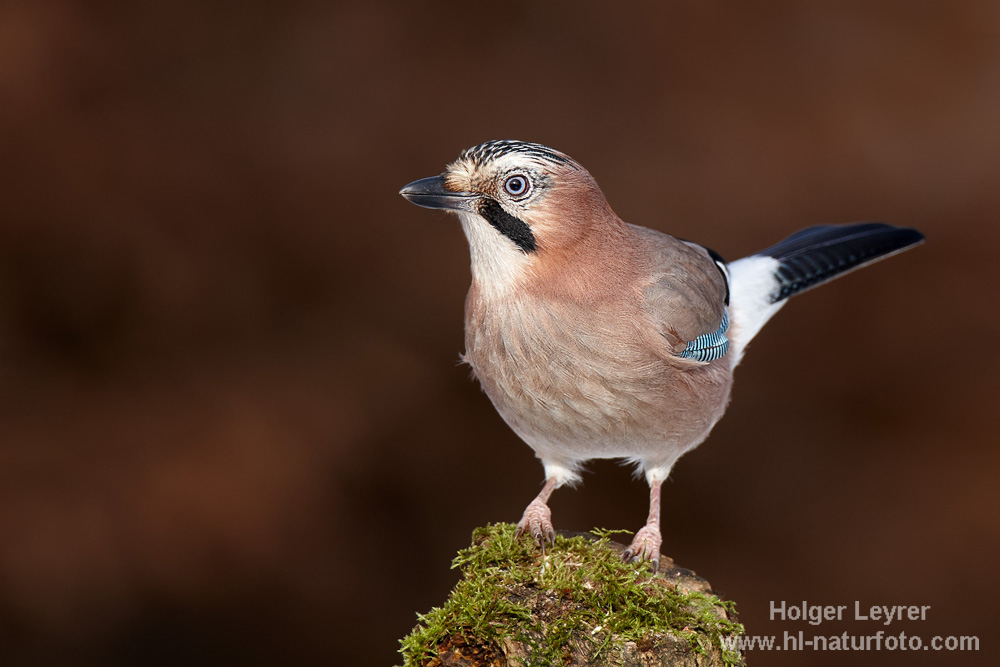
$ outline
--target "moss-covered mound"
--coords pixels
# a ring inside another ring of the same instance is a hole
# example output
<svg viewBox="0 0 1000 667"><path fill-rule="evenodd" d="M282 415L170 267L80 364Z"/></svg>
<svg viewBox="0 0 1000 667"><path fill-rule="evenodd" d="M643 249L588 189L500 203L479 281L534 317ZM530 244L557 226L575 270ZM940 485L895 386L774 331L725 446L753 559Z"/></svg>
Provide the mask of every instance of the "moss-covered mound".
<svg viewBox="0 0 1000 667"><path fill-rule="evenodd" d="M623 547L610 541L607 532L594 531L594 535L557 535L555 546L545 553L527 539L515 540L515 525L497 524L475 530L472 546L459 552L452 565L464 574L444 605L418 616L419 624L401 643L405 667L449 665L524 665L607 664L740 665L740 655L724 650L720 637L742 634L743 627L734 620L734 605L712 594L706 582L664 558L655 577L647 564L627 564L619 557Z"/></svg>

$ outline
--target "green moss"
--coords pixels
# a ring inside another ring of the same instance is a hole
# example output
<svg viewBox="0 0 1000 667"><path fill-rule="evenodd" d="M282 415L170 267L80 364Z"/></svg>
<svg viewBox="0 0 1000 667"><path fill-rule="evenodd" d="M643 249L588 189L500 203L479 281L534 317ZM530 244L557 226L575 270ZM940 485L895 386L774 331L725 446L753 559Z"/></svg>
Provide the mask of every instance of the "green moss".
<svg viewBox="0 0 1000 667"><path fill-rule="evenodd" d="M596 658L612 646L629 640L653 647L668 637L682 637L697 653L721 646L720 637L744 633L742 625L736 622L734 605L713 595L689 590L660 576L652 576L648 564L626 564L609 545L608 531L593 531L598 538L556 536L556 545L543 558L539 548L526 539L515 540L516 527L510 524L497 524L475 529L472 546L459 552L451 567L462 569L463 576L444 605L418 616L419 625L400 643L405 667L415 667L434 657L441 642L457 636L470 644L495 647L498 651L502 638L509 637L530 647L529 665L562 664L574 644L589 642ZM726 664L739 664L738 654L722 651Z"/></svg>

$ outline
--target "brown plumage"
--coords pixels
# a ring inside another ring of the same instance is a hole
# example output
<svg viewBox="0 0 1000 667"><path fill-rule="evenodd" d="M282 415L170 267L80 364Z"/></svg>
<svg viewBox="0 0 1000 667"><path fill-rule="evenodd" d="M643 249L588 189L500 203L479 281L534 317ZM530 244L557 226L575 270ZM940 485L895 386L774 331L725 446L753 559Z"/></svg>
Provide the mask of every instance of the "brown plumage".
<svg viewBox="0 0 1000 667"><path fill-rule="evenodd" d="M706 438L728 404L733 370L747 343L787 296L920 241L916 232L876 224L808 229L762 253L727 266L704 247L619 220L591 175L568 156L535 143L489 142L465 151L441 176L410 183L400 194L422 206L456 211L470 244L472 280L465 307L465 358L501 416L544 462L547 483L525 511L518 528L544 543L554 535L547 500L557 486L578 480L579 465L592 458L623 458L643 470L651 487L650 516L627 553L630 558L659 559L659 488L677 459Z"/></svg>
<svg viewBox="0 0 1000 667"><path fill-rule="evenodd" d="M723 278L706 254L703 259L688 246L669 237L622 224L608 211L609 216L578 239L571 255L563 254L555 261L545 256L549 249L540 245L538 263L547 263L543 270L529 272L516 291L497 296L474 279L466 301L466 361L471 365L489 397L510 426L546 461L574 473L580 462L590 458L630 458L642 461L645 468L668 466L683 452L701 442L725 408L731 383L731 370L725 357L707 364L677 357L686 342L720 326L724 294ZM658 271L660 267L690 267L703 283L678 277L677 271ZM600 243L602 225L619 226L612 243ZM680 304L676 322L664 315ZM670 253L682 260L663 264Z"/></svg>

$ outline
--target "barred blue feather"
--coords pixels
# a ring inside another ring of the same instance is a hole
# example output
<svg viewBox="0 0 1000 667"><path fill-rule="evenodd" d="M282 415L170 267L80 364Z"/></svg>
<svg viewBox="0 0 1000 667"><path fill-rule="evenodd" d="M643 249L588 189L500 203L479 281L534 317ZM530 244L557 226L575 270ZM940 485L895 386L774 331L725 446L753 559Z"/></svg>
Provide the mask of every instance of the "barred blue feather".
<svg viewBox="0 0 1000 667"><path fill-rule="evenodd" d="M679 355L683 358L693 359L702 362L709 362L723 357L729 351L729 341L726 335L729 327L728 311L724 311L720 327L717 331L699 336L688 343L685 350Z"/></svg>

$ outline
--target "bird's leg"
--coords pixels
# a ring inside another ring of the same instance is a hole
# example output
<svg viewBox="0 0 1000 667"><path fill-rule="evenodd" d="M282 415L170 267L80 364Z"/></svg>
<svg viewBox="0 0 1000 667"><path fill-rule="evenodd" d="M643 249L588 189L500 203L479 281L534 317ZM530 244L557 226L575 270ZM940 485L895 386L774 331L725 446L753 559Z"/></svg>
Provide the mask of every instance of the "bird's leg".
<svg viewBox="0 0 1000 667"><path fill-rule="evenodd" d="M654 574L658 569L662 539L660 527L661 486L663 479L650 480L651 491L650 496L650 510L646 525L636 533L630 546L623 554L623 559L629 562L648 560L652 562Z"/></svg>
<svg viewBox="0 0 1000 667"><path fill-rule="evenodd" d="M541 491L527 507L518 525L516 534L517 538L528 532L536 542L540 543L544 555L546 541L554 546L555 533L551 518L551 510L546 503L554 490L560 485L557 477L548 477Z"/></svg>

